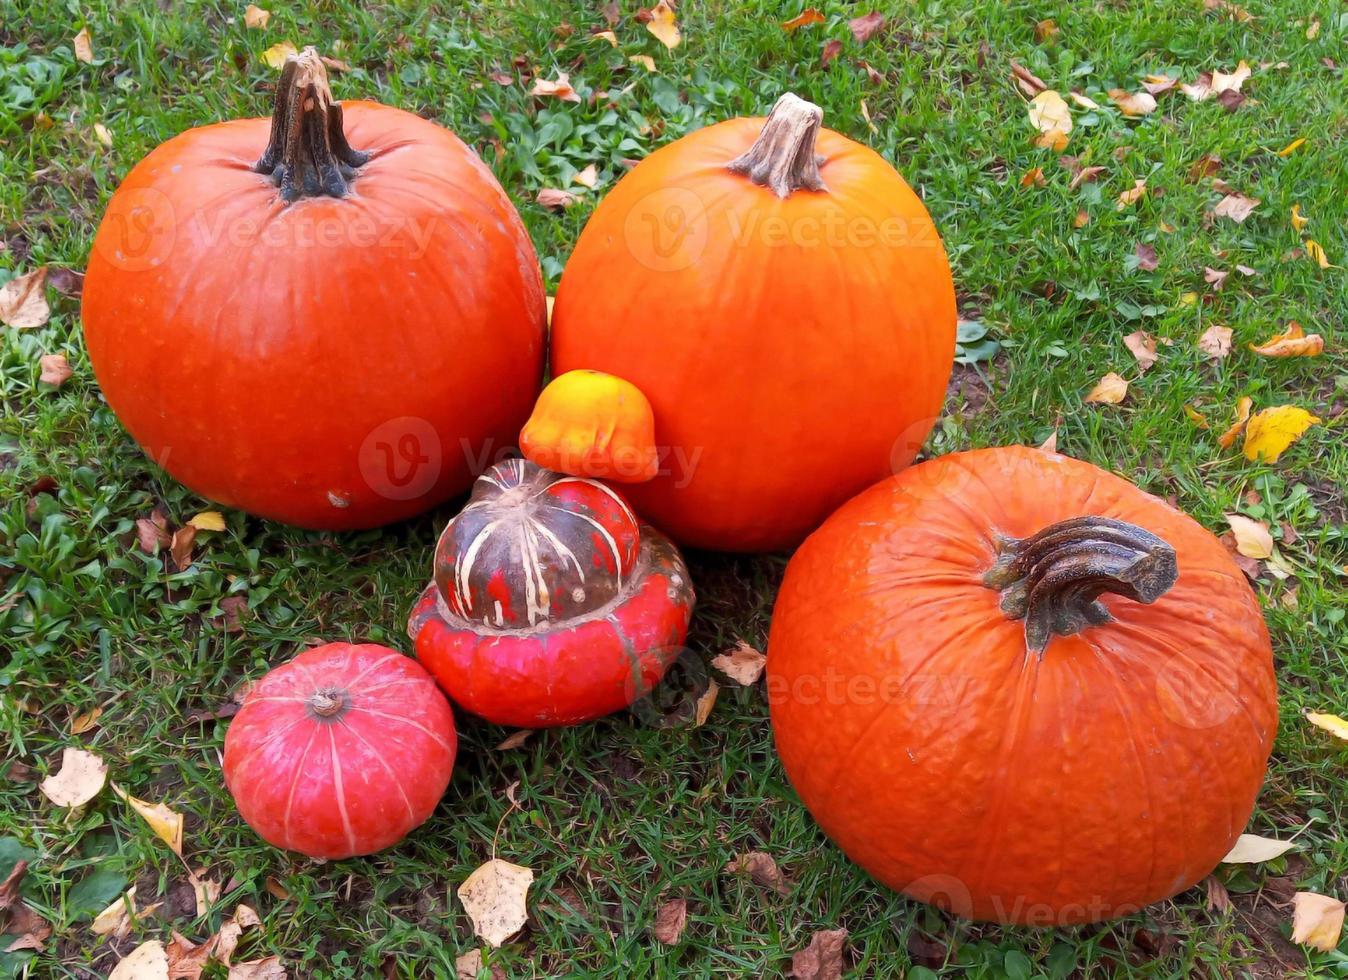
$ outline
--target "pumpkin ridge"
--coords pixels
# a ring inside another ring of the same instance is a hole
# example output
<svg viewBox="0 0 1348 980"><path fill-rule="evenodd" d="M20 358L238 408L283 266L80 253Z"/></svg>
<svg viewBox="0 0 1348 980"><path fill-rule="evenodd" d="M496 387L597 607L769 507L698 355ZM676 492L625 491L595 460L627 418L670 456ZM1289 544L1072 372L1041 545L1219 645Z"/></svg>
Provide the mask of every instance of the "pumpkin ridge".
<svg viewBox="0 0 1348 980"><path fill-rule="evenodd" d="M334 792L333 797L340 816L348 847L353 852L358 850L348 811L344 784L342 776L342 767L338 754L335 736L335 726L325 726L327 730Z"/></svg>
<svg viewBox="0 0 1348 980"><path fill-rule="evenodd" d="M360 732L344 720L338 722L348 733L362 744L369 756L375 760L385 772L391 782L397 789L408 815L409 820L415 820L415 812L405 787L397 777L395 771L380 750Z"/></svg>
<svg viewBox="0 0 1348 980"><path fill-rule="evenodd" d="M295 763L287 796L286 808L281 822L283 834L288 842L294 839L290 829L290 820L294 805L295 797L308 755L320 729L313 725L304 748Z"/></svg>
<svg viewBox="0 0 1348 980"><path fill-rule="evenodd" d="M410 718L394 715L364 706L357 709L365 715L387 721L400 722L417 730L447 751L451 751L449 744L437 734L418 722Z"/></svg>

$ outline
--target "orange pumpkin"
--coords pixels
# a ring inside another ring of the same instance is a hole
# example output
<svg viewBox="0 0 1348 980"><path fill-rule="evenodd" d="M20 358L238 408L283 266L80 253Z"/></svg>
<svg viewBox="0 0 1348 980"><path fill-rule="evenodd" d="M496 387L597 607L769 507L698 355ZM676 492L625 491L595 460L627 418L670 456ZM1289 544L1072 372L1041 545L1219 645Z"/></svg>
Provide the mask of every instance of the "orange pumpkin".
<svg viewBox="0 0 1348 980"><path fill-rule="evenodd" d="M502 188L476 154L452 133L414 114L369 102L335 103L318 53L311 48L289 59L278 83L274 118L231 121L190 130L159 146L135 166L112 197L93 244L83 291L83 321L90 359L107 402L144 450L173 476L204 497L278 521L324 529L365 528L411 516L463 490L515 439L540 387L544 367L545 305L540 271L529 237Z"/></svg>
<svg viewBox="0 0 1348 980"><path fill-rule="evenodd" d="M553 379L543 391L520 436L520 447L524 457L546 469L574 476L636 483L650 480L657 472L658 460L651 405L642 392L627 381L598 371L576 370Z"/></svg>
<svg viewBox="0 0 1348 980"><path fill-rule="evenodd" d="M851 858L885 884L968 918L1037 925L1070 925L1124 914L1192 887L1224 857L1246 825L1262 782L1278 719L1270 642L1258 603L1233 559L1213 535L1171 506L1091 464L1034 449L1014 447L962 453L927 462L881 482L842 506L792 557L776 603L768 646L767 683L777 747L789 778L821 827Z"/></svg>
<svg viewBox="0 0 1348 980"><path fill-rule="evenodd" d="M552 373L588 368L615 374L635 384L652 403L661 468L653 481L631 487L628 495L640 513L684 544L723 550L760 551L794 546L848 496L912 460L938 414L953 361L956 315L952 277L941 242L922 203L886 159L821 125L820 108L786 94L767 119L737 118L693 133L652 154L625 176L594 212L564 270L553 311Z"/></svg>

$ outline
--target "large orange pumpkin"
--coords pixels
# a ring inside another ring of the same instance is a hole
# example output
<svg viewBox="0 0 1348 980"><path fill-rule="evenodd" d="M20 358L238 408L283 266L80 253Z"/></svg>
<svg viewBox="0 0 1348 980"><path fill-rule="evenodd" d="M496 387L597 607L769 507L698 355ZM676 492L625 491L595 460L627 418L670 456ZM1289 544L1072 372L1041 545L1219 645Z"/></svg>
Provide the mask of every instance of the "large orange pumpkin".
<svg viewBox="0 0 1348 980"><path fill-rule="evenodd" d="M820 826L856 863L893 888L974 919L1064 926L1121 915L1189 888L1215 868L1245 827L1262 782L1276 727L1277 707L1269 637L1257 602L1237 565L1213 535L1166 503L1089 464L1030 448L1002 448L946 456L882 481L840 508L792 557L775 607L766 666L772 723L786 773Z"/></svg>
<svg viewBox="0 0 1348 980"><path fill-rule="evenodd" d="M404 518L459 492L514 442L541 384L545 341L544 298L537 258L519 217L485 164L452 133L410 113L368 102L334 103L319 56L310 49L288 61L279 81L274 118L238 120L189 130L154 150L133 168L111 199L93 245L82 297L85 336L94 372L111 407L146 452L176 478L205 497L273 519L314 528L361 528Z"/></svg>
<svg viewBox="0 0 1348 980"><path fill-rule="evenodd" d="M596 209L565 267L553 314L552 373L588 368L608 372L634 383L652 402L661 463L659 476L625 491L641 514L682 543L722 550L769 551L796 544L843 500L914 457L938 413L953 362L956 316L954 290L944 249L924 205L889 163L868 148L822 127L819 107L787 94L767 118L737 118L697 131L655 152L626 175Z"/></svg>

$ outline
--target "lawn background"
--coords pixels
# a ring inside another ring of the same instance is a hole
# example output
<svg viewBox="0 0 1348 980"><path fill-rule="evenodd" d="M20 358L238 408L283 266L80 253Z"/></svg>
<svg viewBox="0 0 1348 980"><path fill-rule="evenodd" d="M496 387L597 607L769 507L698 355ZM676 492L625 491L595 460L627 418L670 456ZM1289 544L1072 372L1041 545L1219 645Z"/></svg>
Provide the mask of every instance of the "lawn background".
<svg viewBox="0 0 1348 980"><path fill-rule="evenodd" d="M535 869L529 930L487 959L510 976L780 975L817 928L848 928L847 962L856 976L1348 976L1348 955L1311 954L1287 942L1292 889L1345 895L1345 744L1305 724L1303 709L1342 710L1348 686L1344 407L1348 385L1343 339L1348 100L1343 73L1348 14L1341 2L1247 2L1249 21L1194 3L885 2L886 29L862 46L845 24L872 6L823 2L827 22L787 34L779 25L801 6L685 0L678 11L685 42L669 52L621 5L616 48L590 34L606 27L600 3L273 4L266 30L245 29L242 3L0 3L0 280L42 264L82 269L104 202L137 159L184 127L269 111L269 45L310 43L353 66L333 79L336 96L394 103L449 126L482 153L521 210L541 256L550 291L593 204L624 171L623 163L712 120L762 112L786 89L823 105L826 124L883 152L924 197L951 254L963 317L986 325L1001 350L957 375L929 452L1046 439L1174 501L1219 534L1236 511L1271 523L1290 578L1257 581L1274 635L1283 723L1251 831L1299 840L1294 854L1259 868L1221 870L1235 909L1208 911L1201 888L1121 922L1057 933L964 925L885 891L847 864L797 805L774 756L761 689L726 688L704 728L661 727L628 713L493 752L506 731L465 719L455 780L433 820L385 855L321 866L264 847L239 820L219 778L224 722L188 720L319 636L406 645L403 624L451 506L386 531L336 536L288 530L230 511L227 532L200 536L196 563L181 573L134 548L134 521L160 505L176 524L207 506L145 461L100 398L80 338L77 301L54 296L51 324L33 331L0 330L0 732L0 871L24 848L32 852L31 903L58 927L31 976L100 977L137 942L176 930L203 939L242 900L263 914L237 958L280 953L296 977L453 977L455 957L477 945L452 889L488 856L498 823L497 855ZM699 597L689 666L663 694L661 716L677 712L678 686L708 674L702 662L740 639L761 647L784 558L692 556ZM187 860L233 888L199 920L180 864L110 791L67 820L35 787L74 742L103 754L120 786L187 813ZM1107 108L1077 111L1069 153L1108 172L1074 190L1055 152L1035 148L1012 58L1063 93L1076 88ZM1216 445L1239 396L1304 406L1325 420L1272 466ZM1145 73L1230 70L1243 58L1255 69L1238 111L1167 92L1153 116L1130 121L1108 105L1108 88L1138 89ZM89 934L89 917L133 882L142 905L162 896L166 908L113 947ZM1243 225L1207 217L1220 194L1187 173L1204 153L1222 158L1221 179L1262 202ZM1246 350L1292 321L1325 335L1330 351L1319 360L1264 360ZM721 870L738 852L769 850L793 882L782 896ZM602 182L561 215L533 202L592 162ZM691 919L678 946L660 946L648 932L660 902L686 897ZM1175 341L1142 377L1121 338L1139 328ZM1108 370L1134 381L1124 407L1082 405L1084 394ZM569 71L581 104L530 98L528 77ZM1218 364L1202 358L1194 342L1214 322L1234 328L1234 352ZM1335 268L1305 258L1288 215L1296 202ZM61 351L76 373L59 391L38 382L38 355ZM226 630L219 601L235 594L249 601L242 630ZM83 26L93 35L94 64L76 62L70 41ZM1203 268L1252 267L1213 292ZM98 727L70 737L71 718L102 705ZM1140 178L1151 193L1122 211L1114 199ZM1156 271L1137 269L1136 244L1156 247ZM518 779L522 809L507 815L506 787ZM824 40L842 41L839 57L821 67ZM1206 431L1186 419L1187 403L1211 419ZM28 955L0 954L0 965L18 969ZM270 877L291 895L283 902L265 889ZM1035 25L1048 18L1058 33L1040 40ZM1041 166L1045 186L1021 186ZM628 59L651 55L654 74Z"/></svg>

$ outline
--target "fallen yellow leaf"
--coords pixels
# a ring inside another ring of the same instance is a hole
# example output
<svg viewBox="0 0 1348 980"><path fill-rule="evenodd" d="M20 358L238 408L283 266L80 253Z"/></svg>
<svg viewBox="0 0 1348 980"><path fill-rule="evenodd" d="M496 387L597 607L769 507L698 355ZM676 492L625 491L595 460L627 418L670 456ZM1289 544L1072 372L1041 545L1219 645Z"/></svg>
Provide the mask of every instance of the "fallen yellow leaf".
<svg viewBox="0 0 1348 980"><path fill-rule="evenodd" d="M633 55L628 57L629 62L637 64L644 68L646 71L654 73L657 69L653 58L648 55Z"/></svg>
<svg viewBox="0 0 1348 980"><path fill-rule="evenodd" d="M1324 249L1318 242L1307 238L1304 242L1308 257L1315 261L1321 269L1327 269L1331 267Z"/></svg>
<svg viewBox="0 0 1348 980"><path fill-rule="evenodd" d="M1246 395L1237 400L1234 422L1218 439L1219 446L1223 448L1229 448L1246 428L1252 410L1253 400Z"/></svg>
<svg viewBox="0 0 1348 980"><path fill-rule="evenodd" d="M1130 93L1125 90L1116 88L1108 91L1109 97L1120 109L1125 116L1134 117L1144 116L1154 112L1157 107L1157 102L1153 95L1147 92Z"/></svg>
<svg viewBox="0 0 1348 980"><path fill-rule="evenodd" d="M527 918L527 891L535 876L531 869L493 858L478 868L458 887L457 894L472 922L474 933L493 947L498 947L525 925Z"/></svg>
<svg viewBox="0 0 1348 980"><path fill-rule="evenodd" d="M1348 721L1334 714L1311 712L1306 712L1305 717L1309 722L1341 739L1348 740Z"/></svg>
<svg viewBox="0 0 1348 980"><path fill-rule="evenodd" d="M286 41L275 44L263 52L261 56L263 62L273 69L280 69L285 63L287 58L298 53L293 43Z"/></svg>
<svg viewBox="0 0 1348 980"><path fill-rule="evenodd" d="M597 31L591 36L597 39L601 39L609 43L615 49L618 45L618 40L615 32L611 30Z"/></svg>
<svg viewBox="0 0 1348 980"><path fill-rule="evenodd" d="M79 31L72 40L74 54L77 60L84 63L92 63L94 58L91 35L86 25Z"/></svg>
<svg viewBox="0 0 1348 980"><path fill-rule="evenodd" d="M677 24L674 10L666 0L659 0L653 8L649 10L650 18L646 24L647 31L654 36L668 49L675 49L681 42L681 33Z"/></svg>
<svg viewBox="0 0 1348 980"><path fill-rule="evenodd" d="M695 703L695 710L693 724L694 728L701 727L708 719L719 694L719 685L713 680L709 680L707 688Z"/></svg>
<svg viewBox="0 0 1348 980"><path fill-rule="evenodd" d="M1182 407L1186 415L1199 429L1209 429L1209 424L1206 418L1192 405L1187 403Z"/></svg>
<svg viewBox="0 0 1348 980"><path fill-rule="evenodd" d="M1085 403L1120 404L1128 394L1128 382L1117 373L1111 372L1102 377L1085 399Z"/></svg>
<svg viewBox="0 0 1348 980"><path fill-rule="evenodd" d="M571 102L580 102L580 97L570 83L568 73L559 72L556 80L547 80L540 77L535 79L530 95L538 97L552 97Z"/></svg>
<svg viewBox="0 0 1348 980"><path fill-rule="evenodd" d="M1308 224L1310 219L1301 215L1299 203L1297 203L1292 206L1290 214L1290 220L1294 230L1299 232Z"/></svg>
<svg viewBox="0 0 1348 980"><path fill-rule="evenodd" d="M222 514L217 511L209 510L198 513L188 520L188 524L202 531L225 531L226 523Z"/></svg>
<svg viewBox="0 0 1348 980"><path fill-rule="evenodd" d="M1298 138L1290 143L1278 152L1276 156L1283 157L1288 157L1307 142L1305 138Z"/></svg>
<svg viewBox="0 0 1348 980"><path fill-rule="evenodd" d="M69 731L70 735L82 734L94 728L98 722L104 710L100 705L95 707L76 716L71 722Z"/></svg>
<svg viewBox="0 0 1348 980"><path fill-rule="evenodd" d="M1272 557L1274 545L1270 531L1265 524L1240 514L1227 514L1226 519L1235 539L1237 552L1246 557L1258 559L1266 559Z"/></svg>
<svg viewBox="0 0 1348 980"><path fill-rule="evenodd" d="M110 785L115 793L132 806L150 827L155 834L169 846L180 858L182 854L184 817L163 804L153 804L133 797L114 783Z"/></svg>
<svg viewBox="0 0 1348 980"><path fill-rule="evenodd" d="M1073 124L1069 107L1064 99L1055 90L1046 89L1037 94L1030 102L1028 108L1029 122L1039 131L1039 135L1035 140L1035 146L1060 151L1066 147Z"/></svg>
<svg viewBox="0 0 1348 980"><path fill-rule="evenodd" d="M1296 846L1292 841L1282 841L1250 834L1241 834L1231 850L1219 863L1230 864L1263 863L1280 856Z"/></svg>
<svg viewBox="0 0 1348 980"><path fill-rule="evenodd" d="M108 980L169 980L169 966L166 949L160 940L151 940L141 944L120 960L108 975Z"/></svg>
<svg viewBox="0 0 1348 980"><path fill-rule="evenodd" d="M1290 404L1262 410L1251 417L1245 430L1244 455L1253 462L1262 458L1265 462L1275 462L1285 450L1311 427L1322 420L1304 409Z"/></svg>
<svg viewBox="0 0 1348 980"><path fill-rule="evenodd" d="M259 7L253 4L249 4L245 9L244 16L244 23L247 28L252 29L265 29L271 16L271 11Z"/></svg>
<svg viewBox="0 0 1348 980"><path fill-rule="evenodd" d="M1320 334L1305 334L1301 324L1292 320L1284 332L1275 335L1261 344L1248 344L1250 350L1260 355L1279 358L1303 356L1310 357L1320 356L1324 349L1324 341Z"/></svg>
<svg viewBox="0 0 1348 980"><path fill-rule="evenodd" d="M1295 892L1294 901L1292 940L1323 952L1331 952L1337 949L1344 924L1346 906L1344 902L1315 892Z"/></svg>
<svg viewBox="0 0 1348 980"><path fill-rule="evenodd" d="M1218 94L1229 91L1240 91L1243 84L1252 74L1251 67L1242 59L1235 70L1231 74L1218 71L1213 71L1210 86L1213 93Z"/></svg>

